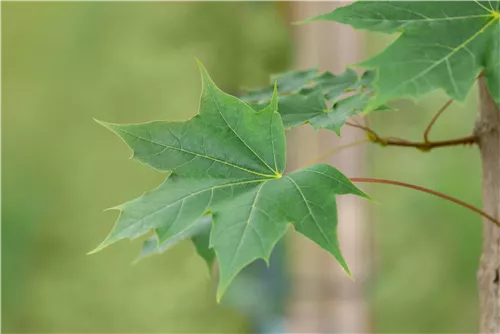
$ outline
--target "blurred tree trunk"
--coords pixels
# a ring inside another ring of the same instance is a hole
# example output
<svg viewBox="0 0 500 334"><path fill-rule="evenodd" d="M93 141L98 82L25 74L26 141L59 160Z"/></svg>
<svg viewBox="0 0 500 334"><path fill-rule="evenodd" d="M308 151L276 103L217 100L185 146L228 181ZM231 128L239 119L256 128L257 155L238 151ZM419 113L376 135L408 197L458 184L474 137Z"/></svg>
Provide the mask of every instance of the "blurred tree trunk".
<svg viewBox="0 0 500 334"><path fill-rule="evenodd" d="M483 201L484 211L500 221L500 109L493 100L486 86L483 77L479 82L480 108L474 134L478 136L482 161L483 177ZM483 219L483 247L478 277L478 284L480 300L480 333L500 333L500 234L500 228L486 219Z"/></svg>
<svg viewBox="0 0 500 334"><path fill-rule="evenodd" d="M339 238L342 251L356 279L355 283L344 273L332 256L301 236L293 235L290 264L292 269L292 295L287 317L287 332L295 333L299 332L316 333L349 332L366 333L371 330L371 323L363 291L363 284L369 271L370 255L370 234L363 202L353 196L339 196L338 200L339 214ZM293 34L295 45L294 53L295 57L294 68L303 69L318 65L321 71L327 70L337 74L343 72L348 64L356 63L362 58L360 34L347 26L328 22L316 22L294 27ZM341 139L331 132L324 131L316 132L308 125L290 131L289 138L288 166L290 171L299 168L304 163L330 148L356 140L364 134L344 127ZM364 147L356 147L340 153L332 158L321 161L334 165L350 176L361 175L366 163ZM348 3L320 2L292 2L288 21L296 21L327 12Z"/></svg>

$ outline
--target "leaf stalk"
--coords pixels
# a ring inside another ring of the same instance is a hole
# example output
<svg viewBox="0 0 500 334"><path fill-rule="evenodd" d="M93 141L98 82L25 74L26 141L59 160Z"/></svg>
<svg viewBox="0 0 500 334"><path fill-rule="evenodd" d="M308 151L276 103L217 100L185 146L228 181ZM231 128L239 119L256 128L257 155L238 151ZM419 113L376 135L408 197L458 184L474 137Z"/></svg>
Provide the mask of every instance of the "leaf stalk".
<svg viewBox="0 0 500 334"><path fill-rule="evenodd" d="M403 187L410 188L419 191L427 193L447 200L457 204L470 210L486 218L498 226L500 226L500 222L478 208L474 206L450 196L427 188L403 182L384 179L372 178L350 178L351 181L356 183L358 182L371 183L388 184Z"/></svg>
<svg viewBox="0 0 500 334"><path fill-rule="evenodd" d="M428 138L430 131L436 121L443 112L452 104L454 100L453 99L449 99L436 113L431 120L428 125L424 133L423 138L424 136L424 141L425 143L429 143L430 141Z"/></svg>

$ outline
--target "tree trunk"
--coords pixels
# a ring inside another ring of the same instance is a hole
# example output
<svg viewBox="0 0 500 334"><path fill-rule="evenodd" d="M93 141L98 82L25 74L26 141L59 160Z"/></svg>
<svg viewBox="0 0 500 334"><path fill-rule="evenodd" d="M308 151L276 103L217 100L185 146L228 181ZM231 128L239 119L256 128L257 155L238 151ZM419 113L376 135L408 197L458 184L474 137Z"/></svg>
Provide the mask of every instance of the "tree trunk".
<svg viewBox="0 0 500 334"><path fill-rule="evenodd" d="M498 220L500 216L500 109L493 100L486 86L483 77L479 81L480 108L474 132L478 137L481 155L483 175L483 199L484 211ZM500 333L500 287L499 283L500 269L500 228L486 219L483 219L483 247L478 276L478 283L480 302L480 333Z"/></svg>
<svg viewBox="0 0 500 334"><path fill-rule="evenodd" d="M292 260L291 270L293 287L287 314L286 333L371 333L371 321L370 310L365 298L363 289L371 268L371 232L366 210L365 201L354 196L337 196L339 226L338 231L342 251L356 280L354 283L342 270L333 257L315 244L297 234L293 236L291 246ZM347 64L356 63L362 59L362 35L348 26L330 22L315 22L306 25L292 26L295 45L295 64L297 69L303 69L318 65L321 71L327 70L336 74L343 73ZM365 137L362 132L347 127L343 127L341 139L329 131L315 131L308 125L291 130L287 136L289 147L287 164L290 170L302 167L304 163L330 148ZM349 149L321 162L329 163L350 175L363 175L362 170L366 164L364 146ZM338 7L348 5L348 2L323 2L304 1L291 3L290 21L295 21L329 12Z"/></svg>

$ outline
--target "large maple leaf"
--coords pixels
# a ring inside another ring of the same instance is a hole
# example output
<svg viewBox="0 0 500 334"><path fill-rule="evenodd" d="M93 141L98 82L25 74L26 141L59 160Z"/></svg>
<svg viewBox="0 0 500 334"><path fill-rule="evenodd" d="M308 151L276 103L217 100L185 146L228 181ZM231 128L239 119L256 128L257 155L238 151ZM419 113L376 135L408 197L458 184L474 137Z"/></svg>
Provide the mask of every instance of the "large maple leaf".
<svg viewBox="0 0 500 334"><path fill-rule="evenodd" d="M121 212L115 227L104 241L94 252L124 238L134 238L155 229L159 244L176 242L204 221L200 218L208 214L212 215L209 247L214 249L219 265L219 280L218 295L219 299L235 276L243 267L259 258L268 261L273 247L281 239L291 222L296 230L332 254L349 274L349 269L340 251L336 232L337 222L336 194L353 194L367 197L341 173L330 165L318 164L284 175L286 146L283 124L277 109L277 94L275 89L270 104L262 110L257 112L244 102L221 91L212 81L203 66L199 63L203 85L199 114L184 122L170 122L164 121L130 125L101 123L121 137L134 150L134 158L159 170L171 172L166 180L157 188L136 199L117 207Z"/></svg>

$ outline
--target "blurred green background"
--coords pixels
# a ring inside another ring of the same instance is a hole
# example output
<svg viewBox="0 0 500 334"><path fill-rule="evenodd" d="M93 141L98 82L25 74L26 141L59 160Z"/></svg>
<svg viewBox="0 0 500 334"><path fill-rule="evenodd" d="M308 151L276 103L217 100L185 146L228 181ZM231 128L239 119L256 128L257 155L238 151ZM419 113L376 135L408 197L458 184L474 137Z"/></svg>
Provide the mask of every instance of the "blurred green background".
<svg viewBox="0 0 500 334"><path fill-rule="evenodd" d="M289 68L292 58L289 22L283 19L283 5L268 3L78 2L2 2L2 331L6 333L175 332L232 333L251 332L249 317L226 304L215 304L213 284L207 277L206 267L187 242L164 254L130 266L140 247L140 241L121 242L92 257L84 254L97 245L110 230L117 213L102 210L126 201L159 184L164 175L128 159L130 152L115 136L95 123L93 117L107 121L128 123L162 119L181 120L196 114L200 85L195 56L203 62L218 85L227 92L237 92L238 87L258 85L267 82L269 74ZM369 193L383 205L371 205L374 228L375 274L367 289L376 332L471 332L477 329L477 302L475 276L480 250L481 218L462 208L424 194L388 186L372 186ZM478 151L473 148L453 148L424 153L409 149L370 147L369 175L407 181L454 195L475 205L480 205L480 171ZM418 140L433 112L447 99L437 92L418 105L408 102L397 103L400 111L371 115L372 124L381 134L398 135ZM473 93L464 105L454 104L438 123L432 135L436 139L467 134L475 117L476 98ZM387 44L387 37L377 36L368 47L370 54Z"/></svg>
<svg viewBox="0 0 500 334"><path fill-rule="evenodd" d="M455 204L427 194L393 186L373 185L369 193L381 204L372 206L374 251L376 272L370 285L370 298L376 328L383 332L468 333L476 332L479 319L476 277L481 248L482 221L480 216ZM481 176L479 151L474 147L460 147L444 148L425 153L412 149L371 147L369 156L372 166L372 176L416 184L454 196L481 208ZM372 126L383 135L398 136L417 141L422 140L423 131L435 112L448 99L442 94L431 94L426 100L416 105L409 102L396 104L400 111L372 116ZM475 117L476 100L472 92L465 104L455 103L440 117L429 137L435 140L459 137L470 133Z"/></svg>
<svg viewBox="0 0 500 334"><path fill-rule="evenodd" d="M253 85L267 80L269 72L286 69L290 43L286 25L280 20L273 3L222 3L47 2L43 3L2 3L2 159L2 222L2 323L4 332L25 332L243 332L249 329L248 319L226 306L216 306L213 284L209 279L205 264L197 257L188 242L163 255L131 266L140 249L140 242L122 242L92 257L86 255L111 229L116 213L102 210L135 197L159 184L165 176L130 159L131 152L113 134L95 123L93 119L127 123L161 119L182 120L196 114L201 85L195 57L201 59L221 88L231 92L240 84Z"/></svg>

